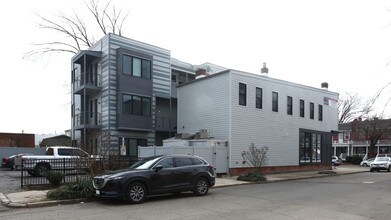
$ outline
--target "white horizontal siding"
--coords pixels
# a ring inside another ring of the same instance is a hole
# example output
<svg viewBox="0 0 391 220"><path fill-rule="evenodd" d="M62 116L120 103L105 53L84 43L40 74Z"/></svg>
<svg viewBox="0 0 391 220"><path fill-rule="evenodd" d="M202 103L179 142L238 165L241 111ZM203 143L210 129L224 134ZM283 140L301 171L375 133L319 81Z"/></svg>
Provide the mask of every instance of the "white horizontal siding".
<svg viewBox="0 0 391 220"><path fill-rule="evenodd" d="M224 73L216 75L182 86L178 88L178 133L194 133L202 129L208 129L215 138L228 140L230 148L230 167L243 167L241 153L252 143L259 147L264 146L269 146L268 158L270 166L281 166L298 165L299 153L299 128L327 132L337 130L338 114L337 109L323 104L324 97L338 99L338 94L328 91L274 79L258 75L232 71L228 73ZM239 82L247 84L247 106L239 106ZM255 108L255 87L263 88L263 109ZM279 107L278 112L272 112L272 91L279 93ZM293 115L287 115L287 96L291 96L293 100ZM299 116L299 99L305 100L305 119ZM315 110L314 119L309 118L309 102L315 103ZM323 121L318 121L318 105L323 105Z"/></svg>
<svg viewBox="0 0 391 220"><path fill-rule="evenodd" d="M328 132L332 130L337 130L338 112L336 108L324 105L324 97L338 99L338 94L327 91L286 82L281 82L277 80L253 74L243 74L235 72L231 74L232 80L231 82L232 92L231 100L232 104L232 133L230 142L231 150L231 167L236 167L241 166L242 157L241 152L246 149L252 142L258 146L268 146L269 150L268 154L270 166L279 166L298 165L299 159L299 128ZM241 106L238 104L239 94L239 82L247 84L247 106ZM259 109L255 108L255 87L263 88L263 108ZM278 112L272 112L272 92L278 92ZM291 96L293 100L293 115L287 115L287 96ZM299 99L305 100L305 118L299 116ZM309 118L310 101L314 103L315 107L314 119ZM323 105L323 121L318 121L318 105Z"/></svg>
<svg viewBox="0 0 391 220"><path fill-rule="evenodd" d="M219 75L221 76L211 78L207 80L200 80L182 87L178 87L178 133L188 133L193 134L201 129L207 129L214 137L218 137L218 139L226 140L228 139L229 119L227 114L229 107L229 100L227 91L228 87L227 87L229 80L228 75Z"/></svg>

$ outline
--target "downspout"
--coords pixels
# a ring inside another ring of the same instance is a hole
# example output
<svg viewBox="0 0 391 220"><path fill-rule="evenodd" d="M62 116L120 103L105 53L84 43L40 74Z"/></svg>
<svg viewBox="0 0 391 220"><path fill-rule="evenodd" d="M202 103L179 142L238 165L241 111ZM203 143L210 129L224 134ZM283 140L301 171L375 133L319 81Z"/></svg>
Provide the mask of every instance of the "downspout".
<svg viewBox="0 0 391 220"><path fill-rule="evenodd" d="M83 58L84 66L83 75L84 73L83 82L84 87L83 90L83 98L84 96L83 105L83 133L84 131L83 140L83 149L86 149L87 146L86 145L87 139L86 134L87 136L86 129L86 101L87 103L86 96L86 88L87 66L86 68L87 64L86 54L84 52Z"/></svg>

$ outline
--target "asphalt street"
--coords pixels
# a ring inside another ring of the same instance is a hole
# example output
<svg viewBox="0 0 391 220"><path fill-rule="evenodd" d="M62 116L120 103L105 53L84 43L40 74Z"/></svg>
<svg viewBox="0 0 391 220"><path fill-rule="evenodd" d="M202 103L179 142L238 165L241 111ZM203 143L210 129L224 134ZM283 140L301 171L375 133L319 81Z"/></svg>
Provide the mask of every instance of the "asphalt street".
<svg viewBox="0 0 391 220"><path fill-rule="evenodd" d="M85 219L193 219L319 219L388 219L391 214L391 173L384 172L376 173L365 172L355 174L308 179L259 184L254 184L211 189L210 194L204 197L196 197L189 193L184 193L180 195L171 195L149 198L145 203L138 205L125 204L118 201L104 200L102 201L50 207L36 208L16 209L0 212L0 219Z"/></svg>

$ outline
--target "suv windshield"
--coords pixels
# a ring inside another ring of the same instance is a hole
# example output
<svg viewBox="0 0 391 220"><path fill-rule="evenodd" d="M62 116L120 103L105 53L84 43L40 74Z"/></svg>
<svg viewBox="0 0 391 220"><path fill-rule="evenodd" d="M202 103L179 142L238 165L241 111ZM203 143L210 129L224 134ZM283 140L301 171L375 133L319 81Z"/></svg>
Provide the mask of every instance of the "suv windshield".
<svg viewBox="0 0 391 220"><path fill-rule="evenodd" d="M155 156L151 157L145 158L129 167L129 169L147 169L151 167L160 157L158 156Z"/></svg>

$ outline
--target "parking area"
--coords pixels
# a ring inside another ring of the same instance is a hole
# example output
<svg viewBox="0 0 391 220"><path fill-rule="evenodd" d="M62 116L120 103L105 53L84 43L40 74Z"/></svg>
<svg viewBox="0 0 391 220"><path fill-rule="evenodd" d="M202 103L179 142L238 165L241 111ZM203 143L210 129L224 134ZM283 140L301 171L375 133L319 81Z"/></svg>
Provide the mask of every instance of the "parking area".
<svg viewBox="0 0 391 220"><path fill-rule="evenodd" d="M0 180L1 178L0 185L0 192L4 194L7 193L9 193L21 191L21 183L20 172L22 171L13 171L8 168L0 168Z"/></svg>

